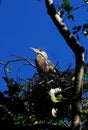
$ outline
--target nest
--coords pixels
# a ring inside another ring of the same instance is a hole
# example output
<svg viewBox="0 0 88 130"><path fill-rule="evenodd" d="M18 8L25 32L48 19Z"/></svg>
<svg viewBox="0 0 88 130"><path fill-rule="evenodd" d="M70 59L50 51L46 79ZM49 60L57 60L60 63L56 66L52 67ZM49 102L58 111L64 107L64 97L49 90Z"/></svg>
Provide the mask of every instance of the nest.
<svg viewBox="0 0 88 130"><path fill-rule="evenodd" d="M34 74L32 78L32 79L29 80L29 88L31 89L32 97L33 98L31 98L34 109L38 117L54 117L58 118L59 117L60 119L65 118L71 118L71 113L72 109L71 105L72 105L71 103L73 99L72 98L74 93L73 88L74 90L74 72L73 70L69 70L71 71L58 72L58 74L53 74L47 75L45 79L41 78L40 78L38 74ZM52 98L52 93L50 96L50 92L55 92L54 95L54 102Z"/></svg>

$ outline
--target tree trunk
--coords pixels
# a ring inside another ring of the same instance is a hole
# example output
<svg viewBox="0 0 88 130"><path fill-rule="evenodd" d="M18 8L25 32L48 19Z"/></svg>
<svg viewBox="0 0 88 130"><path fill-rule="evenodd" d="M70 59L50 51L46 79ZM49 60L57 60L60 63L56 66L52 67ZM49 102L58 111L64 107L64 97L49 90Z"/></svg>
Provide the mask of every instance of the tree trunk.
<svg viewBox="0 0 88 130"><path fill-rule="evenodd" d="M71 48L75 55L75 77L74 92L74 99L75 99L73 103L72 104L73 115L72 122L72 130L81 130L81 120L80 116L81 106L81 102L82 88L83 84L84 70L84 48L78 43L69 30L58 14L56 11L55 7L54 6L53 0L45 0L46 5L48 14L49 14L52 20L61 34L64 38L68 46Z"/></svg>

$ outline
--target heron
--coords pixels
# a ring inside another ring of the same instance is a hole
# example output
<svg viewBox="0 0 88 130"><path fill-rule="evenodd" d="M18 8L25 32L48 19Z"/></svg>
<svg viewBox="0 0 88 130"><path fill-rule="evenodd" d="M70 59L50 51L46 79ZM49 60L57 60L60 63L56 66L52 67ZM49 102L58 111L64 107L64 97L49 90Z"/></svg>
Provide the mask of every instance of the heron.
<svg viewBox="0 0 88 130"><path fill-rule="evenodd" d="M44 78L41 76L45 76L43 75L47 76L51 74L57 74L58 70L56 66L48 59L48 55L47 54L44 50L40 49L35 49L37 48L30 47L30 49L32 49L36 54L37 52L37 56L35 57L35 61L37 69L38 72L41 77Z"/></svg>

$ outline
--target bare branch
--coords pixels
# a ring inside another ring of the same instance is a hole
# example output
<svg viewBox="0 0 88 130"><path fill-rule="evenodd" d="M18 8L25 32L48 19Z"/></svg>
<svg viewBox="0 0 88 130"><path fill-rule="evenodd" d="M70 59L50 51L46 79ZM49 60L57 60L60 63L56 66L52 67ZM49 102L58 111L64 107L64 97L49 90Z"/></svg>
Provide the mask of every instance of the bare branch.
<svg viewBox="0 0 88 130"><path fill-rule="evenodd" d="M10 60L5 63L1 62L0 63L2 63L4 66L4 72L7 78L6 67L7 67L9 63L14 62L25 61L29 64L27 65L30 65L35 68L37 67L28 59L24 57L19 57L16 59Z"/></svg>

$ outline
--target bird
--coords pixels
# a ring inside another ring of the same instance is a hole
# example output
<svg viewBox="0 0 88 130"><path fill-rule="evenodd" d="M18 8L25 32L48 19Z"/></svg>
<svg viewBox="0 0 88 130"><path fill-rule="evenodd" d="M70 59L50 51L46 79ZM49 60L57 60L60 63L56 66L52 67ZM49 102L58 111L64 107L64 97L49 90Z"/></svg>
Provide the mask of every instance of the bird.
<svg viewBox="0 0 88 130"><path fill-rule="evenodd" d="M43 49L38 49L31 47L29 48L34 51L36 54L37 52L37 56L35 57L35 61L38 73L39 73L40 77L43 77L41 78L49 76L52 74L58 74L58 70L56 66L48 59L48 55L47 54Z"/></svg>

